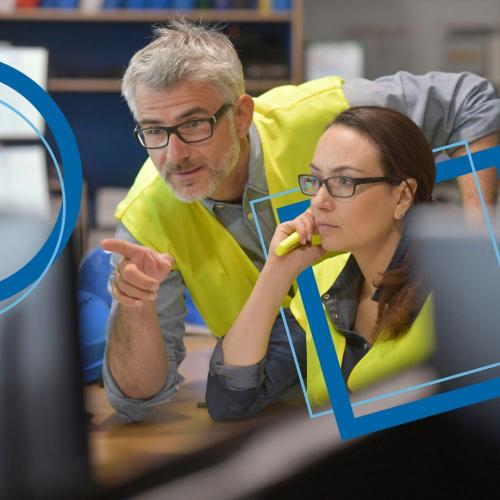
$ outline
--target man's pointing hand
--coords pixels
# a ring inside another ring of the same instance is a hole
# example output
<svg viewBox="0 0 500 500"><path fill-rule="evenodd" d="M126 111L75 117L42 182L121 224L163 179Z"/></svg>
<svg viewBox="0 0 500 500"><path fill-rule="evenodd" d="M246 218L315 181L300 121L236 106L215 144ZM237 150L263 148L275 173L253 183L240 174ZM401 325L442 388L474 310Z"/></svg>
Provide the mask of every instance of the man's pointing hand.
<svg viewBox="0 0 500 500"><path fill-rule="evenodd" d="M112 286L113 297L121 304L130 307L137 307L142 306L143 302L156 300L160 283L167 277L175 263L175 259L167 254L161 254L149 248L117 239L104 239L102 243L102 248L107 251L120 254L122 257L117 267Z"/></svg>

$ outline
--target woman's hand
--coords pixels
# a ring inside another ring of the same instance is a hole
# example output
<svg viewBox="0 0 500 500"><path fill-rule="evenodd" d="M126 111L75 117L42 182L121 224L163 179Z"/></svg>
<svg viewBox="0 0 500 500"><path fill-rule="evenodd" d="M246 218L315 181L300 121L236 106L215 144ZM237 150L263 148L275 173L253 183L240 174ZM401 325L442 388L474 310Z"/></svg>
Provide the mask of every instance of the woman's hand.
<svg viewBox="0 0 500 500"><path fill-rule="evenodd" d="M269 247L268 261L265 266L276 268L285 269L289 271L290 276L294 279L298 274L311 265L324 255L325 251L320 245L311 245L312 236L316 231L316 225L310 208L296 218L278 225ZM300 245L294 249L282 256L277 256L275 252L276 247L284 240L296 231L300 236Z"/></svg>
<svg viewBox="0 0 500 500"><path fill-rule="evenodd" d="M320 258L325 252L321 246L312 246L310 242L316 227L310 210L291 221L278 225L270 245L268 258L249 297L235 322L225 336L222 345L224 365L243 366L254 365L264 358L268 350L271 331L279 309L297 275L304 269ZM275 250L278 244L295 231L299 233L302 245L281 256L275 255Z"/></svg>

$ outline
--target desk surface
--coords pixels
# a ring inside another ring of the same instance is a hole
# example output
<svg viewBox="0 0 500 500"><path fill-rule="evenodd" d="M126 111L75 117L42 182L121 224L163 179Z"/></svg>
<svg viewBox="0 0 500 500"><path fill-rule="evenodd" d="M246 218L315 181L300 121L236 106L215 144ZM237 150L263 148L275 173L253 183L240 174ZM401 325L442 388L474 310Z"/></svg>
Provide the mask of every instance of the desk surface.
<svg viewBox="0 0 500 500"><path fill-rule="evenodd" d="M235 488L239 495L242 491L252 491L256 484L270 484L278 478L287 478L294 463L298 471L302 464L311 463L322 454L330 453L342 444L334 420L330 417L311 420L305 407L276 404L267 408L254 417L238 421L217 423L212 421L206 409L197 407L197 402L204 400L209 360L216 340L208 334L192 334L185 337L187 356L179 370L187 379L172 400L153 409L146 422L138 424L124 424L107 401L103 389L94 384L86 388L87 409L94 414L89 436L91 464L96 482L106 488L122 485L160 466L233 437L245 435L257 427L262 431L258 445L262 452L256 460L255 450L251 449L247 456L253 475L244 467L245 473L233 470L235 479L232 483L224 480L227 470L222 468L219 475L209 478L212 490L215 477L227 490L217 498L232 497L228 489ZM367 399L378 394L387 394L403 387L411 387L436 378L436 374L426 367L414 369L356 396L353 400ZM409 401L430 395L432 388L424 388L356 408L355 414L360 415L377 411ZM198 498L206 495L198 491L187 498ZM204 491L202 480L197 487ZM240 450L245 450L244 439ZM282 460L283 455L288 457L287 461Z"/></svg>
<svg viewBox="0 0 500 500"><path fill-rule="evenodd" d="M229 437L244 433L265 421L274 420L291 408L286 405L278 404L261 412L258 416L240 421L217 423L212 421L206 409L197 407L197 402L204 401L208 364L215 340L212 336L205 334L192 334L185 337L187 356L179 369L186 380L172 400L168 403L154 408L147 421L139 424L124 424L106 400L104 389L95 384L87 386L85 391L87 409L94 414L91 426L89 439L92 467L96 480L103 485L108 486L118 485L128 480L135 478L161 464L204 448ZM307 413L304 407L304 418Z"/></svg>

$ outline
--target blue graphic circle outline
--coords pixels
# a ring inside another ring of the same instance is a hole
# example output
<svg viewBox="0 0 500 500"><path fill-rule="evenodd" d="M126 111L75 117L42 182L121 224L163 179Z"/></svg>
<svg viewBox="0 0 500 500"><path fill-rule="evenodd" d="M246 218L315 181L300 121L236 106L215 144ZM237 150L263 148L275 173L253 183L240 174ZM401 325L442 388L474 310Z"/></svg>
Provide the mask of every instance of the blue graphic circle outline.
<svg viewBox="0 0 500 500"><path fill-rule="evenodd" d="M65 202L65 214L61 207L55 226L45 244L35 256L21 269L9 277L0 282L0 301L11 297L24 290L29 286L39 281L57 244L59 233L62 229L62 239L56 252L56 258L63 250L71 234L79 214L82 189L82 178L81 161L75 137L65 117L57 105L45 90L28 77L19 71L5 64L0 62L0 82L14 89L32 104L44 118L54 137L59 150L64 170L64 176L65 182L61 184L62 195Z"/></svg>
<svg viewBox="0 0 500 500"><path fill-rule="evenodd" d="M39 278L20 296L17 299L0 310L0 315L10 310L27 297L41 281L51 266L55 259L60 248L66 219L66 197L64 181L59 164L54 154L52 149L36 126L24 115L12 106L1 99L0 100L0 104L2 104L19 116L22 119L33 129L47 149L55 166L60 184L62 196L61 211L62 213L61 224L56 245L48 262ZM1 280L0 285L1 285L4 280Z"/></svg>

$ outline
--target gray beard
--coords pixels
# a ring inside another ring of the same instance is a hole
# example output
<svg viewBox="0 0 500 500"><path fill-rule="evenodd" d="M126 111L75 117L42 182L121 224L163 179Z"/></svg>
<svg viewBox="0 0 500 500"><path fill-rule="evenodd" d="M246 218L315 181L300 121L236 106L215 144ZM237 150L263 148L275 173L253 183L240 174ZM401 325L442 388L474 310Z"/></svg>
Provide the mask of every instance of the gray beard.
<svg viewBox="0 0 500 500"><path fill-rule="evenodd" d="M176 188L168 179L168 173L178 172L187 169L179 169L176 165L171 168L167 168L166 172L161 174L162 178L179 200L186 203L191 203L202 200L211 196L220 186L223 182L236 167L241 152L241 148L239 142L236 137L235 131L233 131L233 145L224 155L219 164L216 168L213 163L209 163L202 166L207 167L210 173L210 179L207 185L192 191L189 186L184 186L180 188Z"/></svg>

